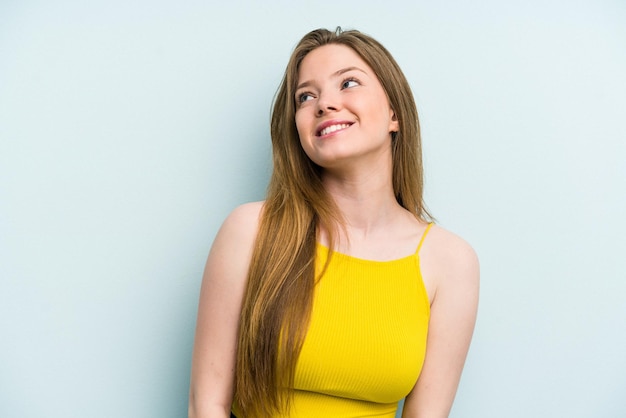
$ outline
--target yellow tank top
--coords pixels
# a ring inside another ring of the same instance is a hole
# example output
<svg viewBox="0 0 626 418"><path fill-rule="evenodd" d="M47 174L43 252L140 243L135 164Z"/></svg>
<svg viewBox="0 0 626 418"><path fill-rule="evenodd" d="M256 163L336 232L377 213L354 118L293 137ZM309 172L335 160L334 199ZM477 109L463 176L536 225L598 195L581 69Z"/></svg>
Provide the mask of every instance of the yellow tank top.
<svg viewBox="0 0 626 418"><path fill-rule="evenodd" d="M334 252L326 270L316 286L311 319L306 337L297 363L294 386L295 392L291 409L285 418L309 418L330 417L337 418L360 417L394 418L399 401L411 391L421 372L425 354L430 308L428 296L421 276L418 253L431 224L424 233L414 254L400 259L382 262L362 259ZM320 273L325 265L329 249L318 243L316 253L316 273Z"/></svg>

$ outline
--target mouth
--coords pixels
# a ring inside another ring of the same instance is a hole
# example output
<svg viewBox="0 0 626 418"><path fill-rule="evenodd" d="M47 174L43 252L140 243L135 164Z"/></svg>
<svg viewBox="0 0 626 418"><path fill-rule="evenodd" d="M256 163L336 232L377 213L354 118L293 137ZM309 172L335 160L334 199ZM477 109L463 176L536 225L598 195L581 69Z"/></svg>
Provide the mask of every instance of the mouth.
<svg viewBox="0 0 626 418"><path fill-rule="evenodd" d="M334 123L329 125L323 126L316 132L316 136L321 137L346 129L352 125L352 123L349 123L343 122L341 123Z"/></svg>

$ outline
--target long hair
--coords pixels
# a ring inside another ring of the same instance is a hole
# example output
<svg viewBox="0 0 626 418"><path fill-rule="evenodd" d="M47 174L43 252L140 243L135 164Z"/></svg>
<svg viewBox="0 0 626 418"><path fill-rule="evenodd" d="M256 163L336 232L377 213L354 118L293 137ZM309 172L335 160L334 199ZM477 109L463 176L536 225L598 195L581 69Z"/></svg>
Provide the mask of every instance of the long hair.
<svg viewBox="0 0 626 418"><path fill-rule="evenodd" d="M275 97L271 120L271 136L273 151L273 169L249 271L240 324L235 385L235 400L244 416L265 417L289 408L297 360L307 331L311 311L315 281L315 247L318 228L322 226L328 231L331 244L338 227L343 225L341 216L334 202L323 187L320 167L311 161L301 147L295 123L296 104L294 96L300 65L305 56L318 47L330 44L338 44L350 47L371 67L381 83L399 123L399 131L392 136L393 188L397 202L421 220L431 219L423 202L423 175L418 115L410 87L400 68L389 52L376 40L355 30L343 31L339 28L334 32L323 29L314 30L303 37L293 51L280 86Z"/></svg>

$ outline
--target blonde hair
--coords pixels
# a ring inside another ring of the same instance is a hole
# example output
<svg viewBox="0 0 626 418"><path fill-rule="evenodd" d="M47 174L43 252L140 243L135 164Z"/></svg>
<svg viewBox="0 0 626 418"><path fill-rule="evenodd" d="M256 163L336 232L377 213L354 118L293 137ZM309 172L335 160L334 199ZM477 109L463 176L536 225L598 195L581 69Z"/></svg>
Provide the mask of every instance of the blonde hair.
<svg viewBox="0 0 626 418"><path fill-rule="evenodd" d="M235 386L235 399L244 416L263 417L289 408L297 360L308 328L315 283L315 250L317 229L322 226L329 231L331 244L337 225L342 225L341 216L335 204L322 185L321 168L311 161L301 147L295 123L296 104L294 96L300 64L306 55L318 47L330 44L344 45L354 50L375 72L398 119L399 129L392 137L393 172L392 177L394 193L398 202L419 219L426 220L430 218L423 201L423 172L421 158L420 132L416 105L409 85L399 66L388 51L376 40L356 30L343 31L339 28L333 32L323 29L314 30L303 37L293 51L275 99L271 119L271 135L273 150L273 169L248 276L240 323Z"/></svg>

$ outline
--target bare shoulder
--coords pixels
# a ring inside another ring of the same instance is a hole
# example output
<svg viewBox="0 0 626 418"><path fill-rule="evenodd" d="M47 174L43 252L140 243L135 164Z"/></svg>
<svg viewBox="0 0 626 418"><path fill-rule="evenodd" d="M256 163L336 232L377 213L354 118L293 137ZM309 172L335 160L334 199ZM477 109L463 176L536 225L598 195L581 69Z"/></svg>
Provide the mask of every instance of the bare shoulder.
<svg viewBox="0 0 626 418"><path fill-rule="evenodd" d="M264 202L253 202L238 206L230 213L224 221L214 240L207 262L207 267L205 274L230 270L231 274L212 274L211 276L218 278L244 278L251 258L260 220L261 213L263 209Z"/></svg>
<svg viewBox="0 0 626 418"><path fill-rule="evenodd" d="M403 417L413 416L448 417L452 405L470 343L477 315L479 284L479 268L477 255L473 249L464 239L438 226L433 226L424 241L419 254L421 273L430 298L431 304L425 362L420 376L416 385L406 399L404 406Z"/></svg>
<svg viewBox="0 0 626 418"><path fill-rule="evenodd" d="M237 241L241 247L247 244L252 245L258 229L261 213L263 209L264 201L243 204L237 207L227 216L222 225L215 240L214 245L225 243L224 241Z"/></svg>
<svg viewBox="0 0 626 418"><path fill-rule="evenodd" d="M190 393L190 416L206 416L202 408L218 406L220 410L228 410L232 402L238 333L240 314L245 290L248 271L264 202L255 202L242 205L234 209L226 218L216 236L208 256L201 286L194 344Z"/></svg>
<svg viewBox="0 0 626 418"><path fill-rule="evenodd" d="M435 257L435 259L443 262L468 266L478 263L478 258L476 253L470 244L464 239L450 231L442 227L434 224L425 240L424 247L424 252L428 251L429 255Z"/></svg>
<svg viewBox="0 0 626 418"><path fill-rule="evenodd" d="M263 201L244 203L237 207L228 215L223 224L221 229L239 235L255 236L258 228L261 213L263 209L264 203Z"/></svg>
<svg viewBox="0 0 626 418"><path fill-rule="evenodd" d="M437 225L433 225L424 242L420 255L424 276L428 277L434 294L439 289L448 285L461 286L467 289L478 287L479 277L479 261L476 252L466 240L446 229Z"/></svg>

